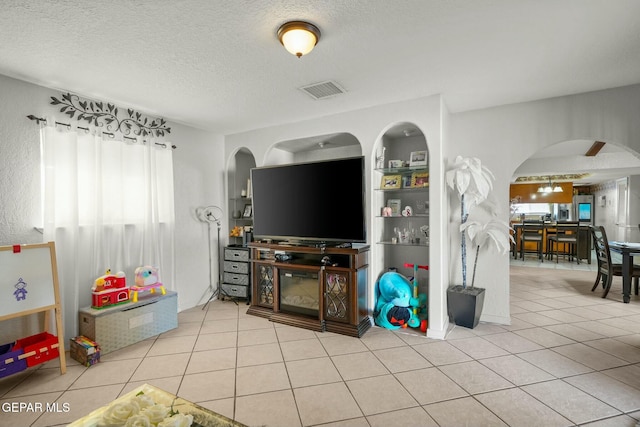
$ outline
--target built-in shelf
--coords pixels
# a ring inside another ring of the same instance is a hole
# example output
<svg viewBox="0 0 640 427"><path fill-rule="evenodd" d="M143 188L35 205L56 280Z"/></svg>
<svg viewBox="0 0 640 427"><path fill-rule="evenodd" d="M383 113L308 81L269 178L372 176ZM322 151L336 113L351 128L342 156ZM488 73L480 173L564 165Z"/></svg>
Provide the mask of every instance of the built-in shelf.
<svg viewBox="0 0 640 427"><path fill-rule="evenodd" d="M429 170L427 166L426 168L422 166L418 167L409 167L393 168L389 168L377 169L375 170L383 174L404 174L416 172L428 172Z"/></svg>
<svg viewBox="0 0 640 427"><path fill-rule="evenodd" d="M378 218L391 219L401 219L422 218L428 218L430 214L414 214L410 216L403 216L399 215L387 216L377 215L376 217Z"/></svg>
<svg viewBox="0 0 640 427"><path fill-rule="evenodd" d="M428 244L424 242L418 243L397 243L399 242L394 243L390 241L381 241L376 243L383 245L403 246L411 246L428 247Z"/></svg>
<svg viewBox="0 0 640 427"><path fill-rule="evenodd" d="M416 192L423 191L427 189L428 189L428 184L427 186L419 187L406 187L391 189L382 189L378 188L374 191L381 192Z"/></svg>

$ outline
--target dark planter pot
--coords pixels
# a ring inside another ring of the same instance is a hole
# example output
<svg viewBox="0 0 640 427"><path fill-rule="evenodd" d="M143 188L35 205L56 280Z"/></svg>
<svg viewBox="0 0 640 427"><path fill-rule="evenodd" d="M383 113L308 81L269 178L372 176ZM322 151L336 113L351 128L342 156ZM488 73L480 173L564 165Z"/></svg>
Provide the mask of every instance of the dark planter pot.
<svg viewBox="0 0 640 427"><path fill-rule="evenodd" d="M460 285L455 286L451 286L447 289L448 311L449 319L459 326L473 329L478 325L483 306L485 294L485 289L476 287L472 288L468 287L465 289Z"/></svg>

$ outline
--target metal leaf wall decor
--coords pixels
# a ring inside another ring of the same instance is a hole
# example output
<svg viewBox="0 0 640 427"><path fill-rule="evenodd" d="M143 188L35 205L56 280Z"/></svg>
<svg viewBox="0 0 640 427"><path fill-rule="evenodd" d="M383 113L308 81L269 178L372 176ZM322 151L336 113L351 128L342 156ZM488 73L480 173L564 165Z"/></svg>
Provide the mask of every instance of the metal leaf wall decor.
<svg viewBox="0 0 640 427"><path fill-rule="evenodd" d="M132 109L126 109L127 117L123 118L118 117L120 110L114 104L96 101L83 100L78 96L70 93L62 94L61 99L51 96L51 105L60 105L60 112L61 112L79 121L85 121L90 125L98 127L103 127L112 132L120 132L125 135L133 134L137 136L153 136L160 137L170 133L171 129L166 126L166 120L161 118L157 119L151 119Z"/></svg>

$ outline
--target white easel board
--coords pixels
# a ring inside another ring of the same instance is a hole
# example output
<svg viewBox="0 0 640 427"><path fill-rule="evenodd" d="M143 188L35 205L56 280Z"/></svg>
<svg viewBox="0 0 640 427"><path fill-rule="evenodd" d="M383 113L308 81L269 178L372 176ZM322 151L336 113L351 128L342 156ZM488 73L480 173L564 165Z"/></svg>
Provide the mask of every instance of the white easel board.
<svg viewBox="0 0 640 427"><path fill-rule="evenodd" d="M26 312L31 312L40 308L48 307L52 308L56 303L53 280L50 250L49 246L33 248L26 250L21 245L19 253L13 253L13 247L5 247L9 250L0 250L0 293L3 302L0 306L0 319L4 316Z"/></svg>
<svg viewBox="0 0 640 427"><path fill-rule="evenodd" d="M44 331L48 331L50 309L54 311L59 348L61 374L66 372L63 329L62 317L56 259L55 245L52 241L47 243L23 245L0 246L0 321L41 312L45 313Z"/></svg>

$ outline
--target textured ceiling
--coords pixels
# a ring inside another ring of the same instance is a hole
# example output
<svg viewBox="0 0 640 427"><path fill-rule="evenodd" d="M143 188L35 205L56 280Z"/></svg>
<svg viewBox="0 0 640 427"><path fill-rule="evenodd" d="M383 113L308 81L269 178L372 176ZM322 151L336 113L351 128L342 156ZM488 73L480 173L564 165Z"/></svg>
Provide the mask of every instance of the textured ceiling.
<svg viewBox="0 0 640 427"><path fill-rule="evenodd" d="M296 1L128 0L93 1L81 0L34 1L0 0L0 73L31 82L138 109L157 116L223 134L227 134L440 93L453 112L640 83L640 0L403 0ZM295 19L310 20L323 31L319 45L308 56L298 59L284 50L276 38L276 30L285 21ZM336 80L348 93L316 102L297 88L326 80Z"/></svg>

